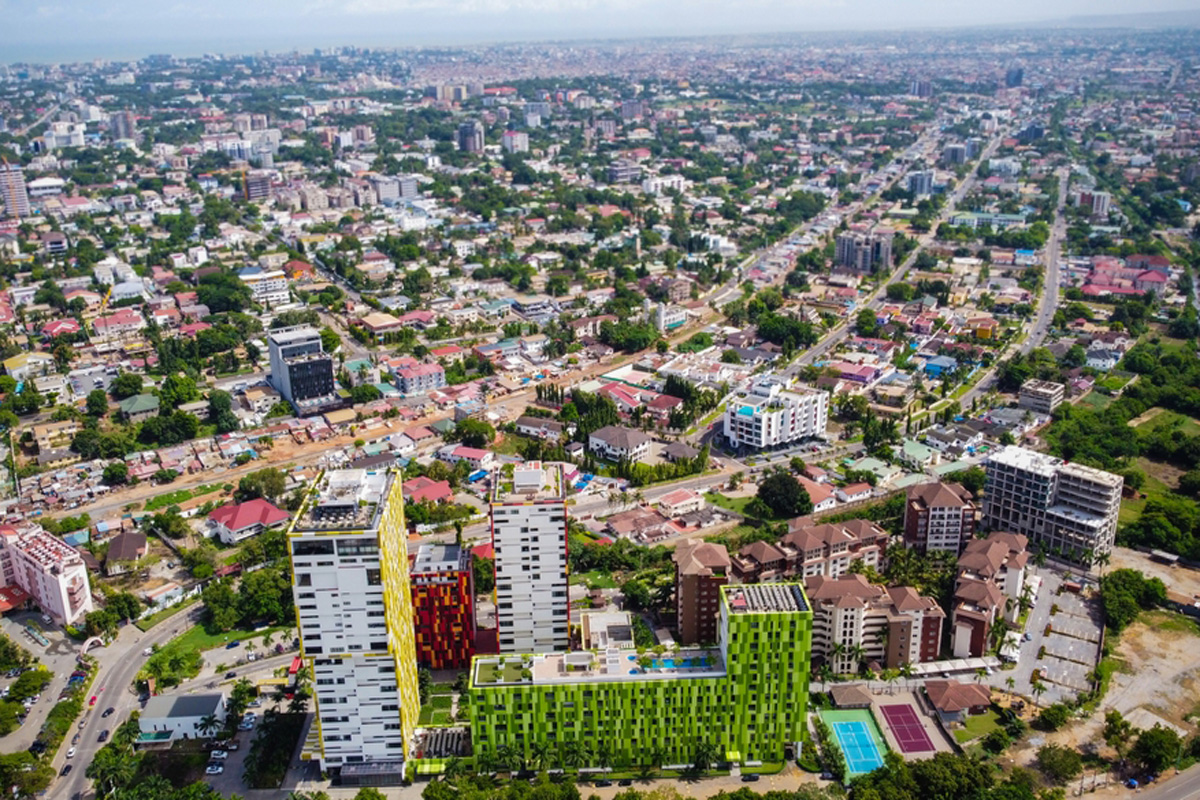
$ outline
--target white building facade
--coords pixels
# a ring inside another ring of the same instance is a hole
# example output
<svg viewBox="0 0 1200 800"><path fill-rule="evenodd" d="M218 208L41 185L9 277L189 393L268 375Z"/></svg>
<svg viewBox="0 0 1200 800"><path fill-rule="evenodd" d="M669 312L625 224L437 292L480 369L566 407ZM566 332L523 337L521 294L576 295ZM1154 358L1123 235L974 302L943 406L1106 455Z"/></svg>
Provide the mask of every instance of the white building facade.
<svg viewBox="0 0 1200 800"><path fill-rule="evenodd" d="M34 525L20 530L7 526L0 529L0 585L17 587L26 593L57 625L78 625L85 615L93 610L93 606L86 565L76 549Z"/></svg>
<svg viewBox="0 0 1200 800"><path fill-rule="evenodd" d="M732 446L759 450L825 435L828 419L828 393L814 389L787 389L778 382L759 380L752 384L749 391L734 398L727 405L724 417L724 434Z"/></svg>
<svg viewBox="0 0 1200 800"><path fill-rule="evenodd" d="M516 467L509 478L501 471L493 475L494 490L490 508L495 565L496 608L499 648L502 653L534 653L566 651L569 644L569 607L567 561L567 513L561 467L534 461Z"/></svg>

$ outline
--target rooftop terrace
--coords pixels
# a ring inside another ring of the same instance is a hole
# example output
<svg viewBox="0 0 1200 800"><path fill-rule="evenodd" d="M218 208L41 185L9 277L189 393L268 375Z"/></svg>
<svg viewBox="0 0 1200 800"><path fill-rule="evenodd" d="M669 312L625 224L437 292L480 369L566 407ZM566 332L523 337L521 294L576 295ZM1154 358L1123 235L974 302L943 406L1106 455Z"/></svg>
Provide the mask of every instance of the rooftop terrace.
<svg viewBox="0 0 1200 800"><path fill-rule="evenodd" d="M539 502L561 500L565 498L562 470L560 464L545 464L539 461L532 461L522 464L506 464L493 472L493 492L492 501L496 503L510 503Z"/></svg>
<svg viewBox="0 0 1200 800"><path fill-rule="evenodd" d="M732 613L801 612L811 610L802 588L799 584L757 584L750 585L727 586L722 588L723 595Z"/></svg>
<svg viewBox="0 0 1200 800"><path fill-rule="evenodd" d="M370 530L378 527L380 515L393 479L392 475L386 472L357 469L332 470L323 474L296 522L294 531Z"/></svg>
<svg viewBox="0 0 1200 800"><path fill-rule="evenodd" d="M724 677L726 673L720 650L691 649L655 655L651 654L638 655L628 650L610 648L602 652L582 651L536 655L485 657L476 658L473 666L475 686L504 685L543 685L561 683L581 683L687 679Z"/></svg>

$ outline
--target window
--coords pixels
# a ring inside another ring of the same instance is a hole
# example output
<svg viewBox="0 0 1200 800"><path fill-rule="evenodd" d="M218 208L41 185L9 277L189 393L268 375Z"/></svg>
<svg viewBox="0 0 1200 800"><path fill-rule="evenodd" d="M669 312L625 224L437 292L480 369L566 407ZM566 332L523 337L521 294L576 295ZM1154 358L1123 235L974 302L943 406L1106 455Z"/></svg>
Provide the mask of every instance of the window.
<svg viewBox="0 0 1200 800"><path fill-rule="evenodd" d="M306 587L312 585L312 578L310 573L297 573L296 577L298 586ZM306 596L302 594L301 597Z"/></svg>
<svg viewBox="0 0 1200 800"><path fill-rule="evenodd" d="M334 555L334 543L330 541L300 540L295 543L292 553L296 556Z"/></svg>
<svg viewBox="0 0 1200 800"><path fill-rule="evenodd" d="M368 568L366 571L368 585L374 586L381 585L381 570L378 568Z"/></svg>

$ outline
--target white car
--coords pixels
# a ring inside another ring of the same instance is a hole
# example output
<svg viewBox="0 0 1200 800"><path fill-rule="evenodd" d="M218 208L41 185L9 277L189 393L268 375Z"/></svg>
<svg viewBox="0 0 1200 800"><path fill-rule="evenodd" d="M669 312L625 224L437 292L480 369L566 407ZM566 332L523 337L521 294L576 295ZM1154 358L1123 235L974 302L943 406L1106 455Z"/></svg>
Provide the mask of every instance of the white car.
<svg viewBox="0 0 1200 800"><path fill-rule="evenodd" d="M245 731L249 731L253 729L255 724L254 720L243 720L238 726L238 730Z"/></svg>
<svg viewBox="0 0 1200 800"><path fill-rule="evenodd" d="M209 764L206 769L206 775L219 775L223 773L223 766L219 764Z"/></svg>
<svg viewBox="0 0 1200 800"><path fill-rule="evenodd" d="M68 749L65 757L69 759L73 758L76 753L76 747L72 747Z"/></svg>
<svg viewBox="0 0 1200 800"><path fill-rule="evenodd" d="M210 758L214 760L224 760L228 758L228 753L223 750L215 750L210 753Z"/></svg>

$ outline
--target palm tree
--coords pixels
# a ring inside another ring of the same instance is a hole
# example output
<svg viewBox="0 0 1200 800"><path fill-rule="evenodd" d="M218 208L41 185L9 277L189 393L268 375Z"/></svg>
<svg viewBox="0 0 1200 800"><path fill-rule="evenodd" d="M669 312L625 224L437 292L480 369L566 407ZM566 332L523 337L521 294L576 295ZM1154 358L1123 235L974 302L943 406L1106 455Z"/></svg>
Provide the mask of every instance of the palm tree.
<svg viewBox="0 0 1200 800"><path fill-rule="evenodd" d="M1016 683L1015 679L1011 675L1005 679L1005 684L1009 694L1010 698L1010 703L1012 698Z"/></svg>
<svg viewBox="0 0 1200 800"><path fill-rule="evenodd" d="M500 769L511 772L516 770L519 766L521 759L521 755L511 746L507 745L503 745L496 751L496 764Z"/></svg>
<svg viewBox="0 0 1200 800"><path fill-rule="evenodd" d="M1100 576L1103 577L1104 573L1104 567L1108 566L1111 562L1111 552L1104 552L1095 557L1095 563L1100 569Z"/></svg>
<svg viewBox="0 0 1200 800"><path fill-rule="evenodd" d="M261 641L263 649L268 651L274 643L273 633L269 629L262 637Z"/></svg>
<svg viewBox="0 0 1200 800"><path fill-rule="evenodd" d="M532 744L530 748L530 767L536 771L539 771L545 767L550 751L550 747L548 743L539 741Z"/></svg>
<svg viewBox="0 0 1200 800"><path fill-rule="evenodd" d="M855 643L849 650L850 659L857 664L860 672L866 667L866 652L861 643Z"/></svg>
<svg viewBox="0 0 1200 800"><path fill-rule="evenodd" d="M899 669L900 675L905 679L906 685L906 690L910 686L909 682L915 674L915 670L913 666L910 662L904 662Z"/></svg>
<svg viewBox="0 0 1200 800"><path fill-rule="evenodd" d="M451 756L446 762L443 768L442 775L442 781L453 784L455 780L466 772L465 765L460 757L456 756Z"/></svg>
<svg viewBox="0 0 1200 800"><path fill-rule="evenodd" d="M846 656L848 648L843 642L835 642L832 649L832 654L834 662L839 667L841 666L840 659Z"/></svg>
<svg viewBox="0 0 1200 800"><path fill-rule="evenodd" d="M133 756L115 747L104 747L98 751L85 771L85 775L95 781L97 789L101 791L103 796L108 797L125 788L136 776L140 756Z"/></svg>
<svg viewBox="0 0 1200 800"><path fill-rule="evenodd" d="M209 736L221 727L221 723L215 714L209 714L201 718L197 726L200 733L205 736Z"/></svg>
<svg viewBox="0 0 1200 800"><path fill-rule="evenodd" d="M981 682L982 677L986 676L987 672L986 668L981 667L976 669L975 673L977 679L977 683Z"/></svg>
<svg viewBox="0 0 1200 800"><path fill-rule="evenodd" d="M706 741L697 743L693 752L693 767L696 772L701 774L707 771L714 763L719 755L719 753L715 745Z"/></svg>
<svg viewBox="0 0 1200 800"><path fill-rule="evenodd" d="M1040 707L1039 700L1041 695L1045 692L1047 687L1040 680L1032 682L1031 687L1032 692L1035 698L1035 704Z"/></svg>
<svg viewBox="0 0 1200 800"><path fill-rule="evenodd" d="M597 765L603 769L607 769L611 766L612 760L611 748L606 741L602 740L598 744L596 750L596 755Z"/></svg>
<svg viewBox="0 0 1200 800"><path fill-rule="evenodd" d="M477 772L485 774L491 773L495 771L496 760L493 754L489 751L481 751L475 755L475 767Z"/></svg>
<svg viewBox="0 0 1200 800"><path fill-rule="evenodd" d="M580 742L574 740L566 742L562 747L562 753L560 759L565 768L579 769L582 765L584 761L582 748Z"/></svg>

